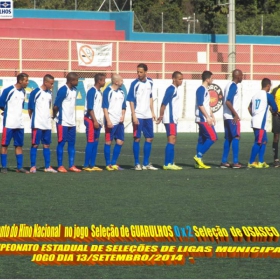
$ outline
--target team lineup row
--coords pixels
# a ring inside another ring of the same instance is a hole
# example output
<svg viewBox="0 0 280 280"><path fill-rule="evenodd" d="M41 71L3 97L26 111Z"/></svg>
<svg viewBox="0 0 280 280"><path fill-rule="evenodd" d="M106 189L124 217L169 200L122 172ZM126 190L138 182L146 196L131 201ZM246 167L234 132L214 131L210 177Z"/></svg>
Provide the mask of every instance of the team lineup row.
<svg viewBox="0 0 280 280"><path fill-rule="evenodd" d="M153 91L153 80L147 77L148 66L142 63L137 66L137 78L132 82L126 99L121 87L123 83L122 77L114 73L111 78L111 84L101 94L101 89L105 84L106 75L101 73L96 74L94 78L94 86L89 89L86 96L84 122L86 129L86 135L87 143L85 148L84 171L103 171L95 165L100 133L103 124L105 129L104 155L107 171L123 170L117 163L124 140L124 118L126 110L126 101L129 102L132 116L134 141L133 150L135 170L159 170L149 162L154 135L153 126L154 120L158 125L161 121L165 125L167 136L167 142L165 150L164 170L182 170L174 162L174 146L176 142L179 105L180 99L177 88L183 83L183 74L176 70L172 75L172 83L166 90L161 106L158 119L154 112L152 89ZM16 172L25 173L36 173L36 162L38 145L42 142L45 165L44 171L53 173L60 172L64 173L68 172L63 163L63 152L65 143L68 142L68 149L69 171L76 172L83 171L74 165L76 132L75 112L78 78L77 73L71 72L66 75L66 84L59 89L51 112L50 108L52 95L51 91L55 78L49 74L44 76L42 86L33 90L30 95L28 105L28 113L31 119L32 139L30 154L31 167L29 171L23 168L23 149L24 131L22 109L25 96L25 89L28 84L28 74L22 73L17 76L17 83L3 90L0 99L0 108L4 111L3 118L3 129L1 143L1 173L7 173L7 151L12 138L14 142L17 164ZM278 110L275 100L280 93L277 88L273 95L268 93L271 86L271 81L266 78L262 80L262 89L253 96L249 109L252 116L252 125L255 135L255 142L252 149L248 167L261 168L269 167L264 160L265 149L267 141L266 130L265 128L269 105L273 114L273 124L274 140L273 144L275 159L274 166L279 167L278 152L278 142L280 130L280 121L277 114ZM224 147L221 164L221 168L239 168L243 167L238 161L240 129L240 123L238 103L239 94L237 84L242 82L243 74L241 70L235 69L232 74L233 79L227 86L225 90L223 107L224 113L225 137ZM196 155L194 156L195 168L204 169L212 168L203 163L202 157L217 139L215 128L215 118L210 106L210 95L207 88L212 84L213 79L211 71L203 71L202 76L202 85L196 90L195 120L199 127L199 131ZM57 171L50 166L50 150L52 119L56 121L58 143L56 150L58 167ZM139 158L140 150L140 141L142 132L145 139L143 150L143 161L141 165ZM233 164L227 162L231 144L233 153ZM111 143L115 140L113 152L111 158ZM259 162L254 161L258 154Z"/></svg>

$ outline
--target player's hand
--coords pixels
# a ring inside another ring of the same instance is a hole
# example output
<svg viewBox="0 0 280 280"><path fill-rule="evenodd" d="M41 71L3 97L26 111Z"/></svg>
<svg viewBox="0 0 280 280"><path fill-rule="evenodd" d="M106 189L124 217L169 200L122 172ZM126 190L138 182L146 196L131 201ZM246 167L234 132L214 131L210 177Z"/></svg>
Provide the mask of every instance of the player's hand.
<svg viewBox="0 0 280 280"><path fill-rule="evenodd" d="M155 114L153 113L152 112L152 117L155 122L157 119Z"/></svg>
<svg viewBox="0 0 280 280"><path fill-rule="evenodd" d="M100 127L98 122L96 121L94 121L94 128L98 129Z"/></svg>
<svg viewBox="0 0 280 280"><path fill-rule="evenodd" d="M137 117L135 116L132 117L133 124L138 125L139 125L139 121Z"/></svg>
<svg viewBox="0 0 280 280"><path fill-rule="evenodd" d="M216 124L216 120L213 114L211 117L212 118L212 122L215 127Z"/></svg>
<svg viewBox="0 0 280 280"><path fill-rule="evenodd" d="M232 121L234 123L232 124L237 124L240 120L239 116L237 115L235 115Z"/></svg>
<svg viewBox="0 0 280 280"><path fill-rule="evenodd" d="M211 126L213 125L213 121L211 117L208 117L206 120L208 125Z"/></svg>
<svg viewBox="0 0 280 280"><path fill-rule="evenodd" d="M107 123L107 127L109 128L113 128L113 125L111 121L110 121L108 122Z"/></svg>
<svg viewBox="0 0 280 280"><path fill-rule="evenodd" d="M163 118L161 115L160 118L159 116L156 122L156 124L162 123L161 122Z"/></svg>
<svg viewBox="0 0 280 280"><path fill-rule="evenodd" d="M123 123L124 122L124 118L125 117L121 116L120 121L120 123Z"/></svg>

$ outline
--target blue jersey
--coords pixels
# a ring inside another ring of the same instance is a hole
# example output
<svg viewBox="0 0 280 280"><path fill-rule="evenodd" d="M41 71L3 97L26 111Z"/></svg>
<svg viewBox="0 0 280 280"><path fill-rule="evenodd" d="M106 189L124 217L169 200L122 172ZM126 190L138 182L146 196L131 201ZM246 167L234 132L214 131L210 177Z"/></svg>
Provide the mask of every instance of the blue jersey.
<svg viewBox="0 0 280 280"><path fill-rule="evenodd" d="M210 97L210 95L208 91L205 87L201 85L197 90L196 93L196 97L195 114L196 118L195 119L196 122L206 122L206 118L205 117L199 108L199 106L204 106L205 109L209 117L210 116L211 116Z"/></svg>
<svg viewBox="0 0 280 280"><path fill-rule="evenodd" d="M3 127L14 129L23 129L24 127L22 110L23 108L25 96L25 91L26 90L22 89L17 90L15 86L11 86L5 89L4 89L0 98L0 107L4 108L3 125Z"/></svg>
<svg viewBox="0 0 280 280"><path fill-rule="evenodd" d="M104 91L103 93L102 106L103 110L105 107L108 111L109 117L113 125L119 124L122 116L122 110L126 110L126 105L124 92L120 89L116 90L118 91L113 90L109 85Z"/></svg>
<svg viewBox="0 0 280 280"><path fill-rule="evenodd" d="M95 117L99 124L102 125L103 123L103 118L102 101L102 93L94 87L92 87L87 93L85 103L85 117L91 119L91 117L89 113L88 114L88 110L93 110L95 115Z"/></svg>
<svg viewBox="0 0 280 280"><path fill-rule="evenodd" d="M274 99L272 95L268 93L263 90L260 90L259 92L254 95L250 104L250 105L252 112L252 116L251 125L253 128L262 129L266 130L266 125L268 114L267 114L269 106L271 106L273 112L277 112L278 110L277 106Z"/></svg>
<svg viewBox="0 0 280 280"><path fill-rule="evenodd" d="M56 118L57 123L63 126L66 126L71 127L76 125L75 111L76 99L76 89L74 86L71 90L67 85L64 85L58 90L56 99L54 105L58 107L59 108L58 115Z"/></svg>
<svg viewBox="0 0 280 280"><path fill-rule="evenodd" d="M146 119L152 118L151 108L150 107L150 98L152 98L152 93L153 83L152 79L148 78L147 77L145 81L141 81L138 79L134 80L131 84L127 98L127 101L132 102L134 103L135 113L137 118Z"/></svg>
<svg viewBox="0 0 280 280"><path fill-rule="evenodd" d="M173 85L170 85L167 89L166 91L163 99L162 104L166 106L163 117L163 123L178 123L179 115L179 95L177 89L178 88Z"/></svg>
<svg viewBox="0 0 280 280"><path fill-rule="evenodd" d="M51 109L52 94L50 90L45 91L40 88L35 88L31 93L29 98L28 109L32 110L31 123L31 128L36 128L44 130L51 130L52 127L51 120L50 108Z"/></svg>

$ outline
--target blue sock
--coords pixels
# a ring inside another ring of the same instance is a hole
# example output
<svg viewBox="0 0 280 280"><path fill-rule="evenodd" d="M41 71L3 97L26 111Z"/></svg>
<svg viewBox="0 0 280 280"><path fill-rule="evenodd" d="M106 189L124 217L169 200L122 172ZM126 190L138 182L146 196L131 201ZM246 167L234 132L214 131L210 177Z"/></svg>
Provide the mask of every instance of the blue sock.
<svg viewBox="0 0 280 280"><path fill-rule="evenodd" d="M18 154L17 156L16 154L17 165L17 169L21 169L23 166L23 154Z"/></svg>
<svg viewBox="0 0 280 280"><path fill-rule="evenodd" d="M264 161L264 157L266 148L266 144L262 144L260 147L259 152L259 162L263 163Z"/></svg>
<svg viewBox="0 0 280 280"><path fill-rule="evenodd" d="M37 149L38 148L32 147L31 147L30 151L30 155L31 167L36 166Z"/></svg>
<svg viewBox="0 0 280 280"><path fill-rule="evenodd" d="M234 164L239 163L238 157L239 151L239 139L235 138L232 140L232 144L233 158L233 162Z"/></svg>
<svg viewBox="0 0 280 280"><path fill-rule="evenodd" d="M143 151L144 151L144 155L143 164L145 166L149 164L149 159L151 151L152 143L145 141Z"/></svg>
<svg viewBox="0 0 280 280"><path fill-rule="evenodd" d="M1 154L1 164L3 168L7 168L7 154Z"/></svg>
<svg viewBox="0 0 280 280"><path fill-rule="evenodd" d="M215 142L209 139L206 139L206 140L203 145L201 149L201 154L204 155L209 149L213 144Z"/></svg>
<svg viewBox="0 0 280 280"><path fill-rule="evenodd" d="M174 146L173 144L169 143L167 143L165 151L165 160L164 165L167 166L170 162L170 164L174 163L172 161L172 146Z"/></svg>
<svg viewBox="0 0 280 280"><path fill-rule="evenodd" d="M230 149L231 141L230 141L227 139L225 139L224 144L222 159L222 163L227 163L228 161L228 157Z"/></svg>
<svg viewBox="0 0 280 280"><path fill-rule="evenodd" d="M106 165L107 166L109 166L111 164L110 159L110 145L106 144L104 144L104 154Z"/></svg>
<svg viewBox="0 0 280 280"><path fill-rule="evenodd" d="M62 166L63 164L63 150L65 143L66 142L62 141L58 143L57 148L57 157L58 167Z"/></svg>
<svg viewBox="0 0 280 280"><path fill-rule="evenodd" d="M93 167L95 166L96 159L98 147L98 141L94 141L93 143L92 154L91 152L90 166Z"/></svg>
<svg viewBox="0 0 280 280"><path fill-rule="evenodd" d="M89 142L86 144L85 153L84 167L88 167L90 165L89 163L91 158L93 147L94 142L93 144L93 142Z"/></svg>
<svg viewBox="0 0 280 280"><path fill-rule="evenodd" d="M140 148L140 142L135 142L134 140L133 145L133 152L135 161L135 165L140 164L139 158Z"/></svg>
<svg viewBox="0 0 280 280"><path fill-rule="evenodd" d="M118 157L119 157L121 151L122 145L120 145L116 143L113 151L112 161L111 163L112 165L116 165Z"/></svg>
<svg viewBox="0 0 280 280"><path fill-rule="evenodd" d="M70 169L73 165L74 167L75 153L75 142L68 142L68 151L69 163L69 167Z"/></svg>
<svg viewBox="0 0 280 280"><path fill-rule="evenodd" d="M175 149L175 145L174 144L170 144L172 145L170 156L170 163L173 164L174 164L175 151L174 147Z"/></svg>
<svg viewBox="0 0 280 280"><path fill-rule="evenodd" d="M196 154L198 158L202 158L203 155L201 151L203 148L203 143L199 142L197 144L196 150Z"/></svg>
<svg viewBox="0 0 280 280"><path fill-rule="evenodd" d="M254 162L255 162L256 157L260 150L260 145L259 145L256 143L254 143L253 147L252 145L251 155L249 161L250 165L251 164Z"/></svg>
<svg viewBox="0 0 280 280"><path fill-rule="evenodd" d="M45 162L45 168L49 168L50 166L50 156L51 158L50 148L43 148L43 154Z"/></svg>

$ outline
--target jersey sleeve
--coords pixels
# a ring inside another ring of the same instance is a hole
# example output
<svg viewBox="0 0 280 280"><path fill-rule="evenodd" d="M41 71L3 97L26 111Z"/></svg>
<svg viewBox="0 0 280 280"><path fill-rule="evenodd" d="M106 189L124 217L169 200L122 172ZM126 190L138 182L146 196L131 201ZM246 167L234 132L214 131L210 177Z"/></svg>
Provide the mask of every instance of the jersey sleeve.
<svg viewBox="0 0 280 280"><path fill-rule="evenodd" d="M30 93L28 104L28 109L30 110L34 110L35 108L35 97L36 93L40 90L38 88L34 90Z"/></svg>
<svg viewBox="0 0 280 280"><path fill-rule="evenodd" d="M87 109L89 110L93 110L94 106L94 99L96 92L93 88L89 90L86 97L87 99Z"/></svg>
<svg viewBox="0 0 280 280"><path fill-rule="evenodd" d="M149 81L151 85L151 91L150 98L154 97L153 96L152 92L153 90L153 80L151 78L147 78Z"/></svg>
<svg viewBox="0 0 280 280"><path fill-rule="evenodd" d="M234 83L232 83L229 89L229 91L226 101L230 101L233 105L234 96L236 95L237 91L237 85Z"/></svg>
<svg viewBox="0 0 280 280"><path fill-rule="evenodd" d="M110 89L108 86L103 93L102 103L102 107L104 110L104 108L108 109L109 107L108 95L110 90Z"/></svg>
<svg viewBox="0 0 280 280"><path fill-rule="evenodd" d="M268 103L271 107L273 112L274 113L278 112L278 108L273 96L274 95L272 95L268 93L267 92L267 97Z"/></svg>
<svg viewBox="0 0 280 280"><path fill-rule="evenodd" d="M131 102L135 102L136 101L135 94L135 86L137 82L137 80L136 80L131 83L129 91L127 97L127 101Z"/></svg>
<svg viewBox="0 0 280 280"><path fill-rule="evenodd" d="M198 88L196 92L196 98L198 107L199 106L203 106L204 102L204 97L205 91L204 86L203 88L202 86Z"/></svg>
<svg viewBox="0 0 280 280"><path fill-rule="evenodd" d="M125 94L122 92L124 96L124 100L122 106L122 110L126 110L126 105Z"/></svg>
<svg viewBox="0 0 280 280"><path fill-rule="evenodd" d="M5 108L6 102L7 97L11 89L12 88L8 88L4 90L1 95L0 100L0 106L1 108Z"/></svg>
<svg viewBox="0 0 280 280"><path fill-rule="evenodd" d="M165 106L172 100L172 98L174 91L172 87L168 87L165 93L164 97L162 101L162 105L166 105Z"/></svg>
<svg viewBox="0 0 280 280"><path fill-rule="evenodd" d="M56 105L59 109L62 105L62 103L65 98L66 98L67 92L67 88L68 87L64 86L62 87L58 90L56 99L54 105L55 107Z"/></svg>

